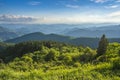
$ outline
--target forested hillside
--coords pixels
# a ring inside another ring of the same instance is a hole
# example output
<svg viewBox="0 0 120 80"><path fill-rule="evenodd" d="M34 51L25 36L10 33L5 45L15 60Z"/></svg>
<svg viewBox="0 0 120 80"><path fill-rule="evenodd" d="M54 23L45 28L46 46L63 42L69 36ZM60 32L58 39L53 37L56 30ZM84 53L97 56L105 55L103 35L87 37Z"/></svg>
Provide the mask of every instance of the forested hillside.
<svg viewBox="0 0 120 80"><path fill-rule="evenodd" d="M16 43L28 41L34 41L32 40L37 41L50 41L48 40L54 41L67 43L75 45L79 46L78 45L86 46L84 47L88 46L92 48L97 48L99 40L99 38L94 38L84 37L76 38L68 36L59 35L55 34L44 34L40 32L34 32L36 33L32 33L25 35L24 35L20 37L18 37L14 39L10 39L5 41L5 42L12 43ZM110 43L111 41L111 43L114 42L120 42L120 38L110 38L108 39Z"/></svg>
<svg viewBox="0 0 120 80"><path fill-rule="evenodd" d="M1 61L0 66L0 79L3 80L120 80L120 44L118 43L109 43L105 52L105 53L102 54L98 56L97 50L96 49L94 50L89 47L76 46L68 44L55 42L51 41L28 41L30 42L25 42L14 44L10 44L5 47L4 46L0 46L4 48L5 49L1 49L0 52L1 59L0 60Z"/></svg>

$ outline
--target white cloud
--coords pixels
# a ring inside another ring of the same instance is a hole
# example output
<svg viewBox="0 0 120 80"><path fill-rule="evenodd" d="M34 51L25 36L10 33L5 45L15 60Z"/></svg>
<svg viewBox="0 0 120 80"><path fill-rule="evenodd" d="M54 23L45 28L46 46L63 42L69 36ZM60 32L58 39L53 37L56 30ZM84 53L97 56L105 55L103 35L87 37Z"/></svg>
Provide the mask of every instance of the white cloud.
<svg viewBox="0 0 120 80"><path fill-rule="evenodd" d="M36 16L38 18L26 16L6 15L0 15L0 23L4 22L5 23L24 23L28 24L32 23L30 24L34 23L35 25L35 23L40 24L61 24L59 23L64 24L73 24L88 23L120 23L120 11L115 11L117 12L113 12L104 14L98 14L96 13L92 14L94 13L84 14L86 13L82 14L78 13L80 14L69 15L71 14L57 15L53 15L39 16L40 17Z"/></svg>
<svg viewBox="0 0 120 80"><path fill-rule="evenodd" d="M118 5L108 5L110 6L105 6L105 8L112 8L110 9L114 8L118 8L120 6Z"/></svg>
<svg viewBox="0 0 120 80"><path fill-rule="evenodd" d="M42 2L32 1L28 3L30 4L28 5L32 5L35 6L40 4Z"/></svg>
<svg viewBox="0 0 120 80"><path fill-rule="evenodd" d="M65 5L66 7L71 8L80 8L80 6L78 5L74 5L69 4Z"/></svg>
<svg viewBox="0 0 120 80"><path fill-rule="evenodd" d="M57 16L53 15L55 16L49 16L43 17L45 18L38 21L39 23L50 24L58 24L62 23L69 24L73 24L88 23L120 23L120 11L118 12L114 12L106 14L91 14L93 13L89 14L76 14L71 16L71 15Z"/></svg>
<svg viewBox="0 0 120 80"><path fill-rule="evenodd" d="M97 3L103 3L109 1L107 0L89 0L94 2Z"/></svg>
<svg viewBox="0 0 120 80"><path fill-rule="evenodd" d="M120 0L116 0L116 2L120 2Z"/></svg>
<svg viewBox="0 0 120 80"><path fill-rule="evenodd" d="M117 12L113 12L108 15L110 17L115 17L120 18L120 11L115 11Z"/></svg>
<svg viewBox="0 0 120 80"><path fill-rule="evenodd" d="M13 23L17 23L15 22L21 23L32 22L36 20L35 18L27 16L15 15L0 15L0 22L5 22L6 23L8 22Z"/></svg>

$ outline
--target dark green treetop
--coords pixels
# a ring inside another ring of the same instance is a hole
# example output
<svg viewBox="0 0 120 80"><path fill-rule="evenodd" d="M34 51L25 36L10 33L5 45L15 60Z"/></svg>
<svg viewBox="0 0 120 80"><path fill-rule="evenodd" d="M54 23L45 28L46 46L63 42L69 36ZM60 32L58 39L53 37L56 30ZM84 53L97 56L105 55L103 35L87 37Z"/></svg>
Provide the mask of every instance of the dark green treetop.
<svg viewBox="0 0 120 80"><path fill-rule="evenodd" d="M101 55L105 54L106 50L107 50L108 42L108 41L104 34L103 35L100 40L99 43L99 45L97 49L97 56L101 56Z"/></svg>

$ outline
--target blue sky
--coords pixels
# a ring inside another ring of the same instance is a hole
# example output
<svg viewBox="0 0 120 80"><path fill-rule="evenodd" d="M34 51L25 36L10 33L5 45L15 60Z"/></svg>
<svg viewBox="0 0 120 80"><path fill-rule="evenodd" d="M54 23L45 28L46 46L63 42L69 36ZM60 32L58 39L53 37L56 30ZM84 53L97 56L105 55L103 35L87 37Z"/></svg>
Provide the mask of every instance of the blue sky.
<svg viewBox="0 0 120 80"><path fill-rule="evenodd" d="M65 23L69 24L90 23L119 23L120 21L120 0L0 0L0 23L38 23L43 24L41 23L48 24Z"/></svg>

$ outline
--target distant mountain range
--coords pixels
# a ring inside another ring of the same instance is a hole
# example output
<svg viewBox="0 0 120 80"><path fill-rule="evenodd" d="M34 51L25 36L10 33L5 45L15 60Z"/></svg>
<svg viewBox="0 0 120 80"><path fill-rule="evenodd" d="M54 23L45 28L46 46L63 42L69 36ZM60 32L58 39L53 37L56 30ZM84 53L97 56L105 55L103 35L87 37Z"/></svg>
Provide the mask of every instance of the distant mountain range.
<svg viewBox="0 0 120 80"><path fill-rule="evenodd" d="M99 40L100 36L101 37L104 33L108 39L109 37L109 41L112 42L120 42L120 25L104 25L100 26L90 25L90 28L88 24L86 25L75 25L59 24L44 25L34 24L5 24L1 26L0 27L0 40L3 41L7 42L14 43L22 42L32 40L49 40L63 42L78 45L89 46L95 48L97 47Z"/></svg>
<svg viewBox="0 0 120 80"><path fill-rule="evenodd" d="M18 34L15 32L6 28L0 26L0 40L2 41L10 39L17 37L18 37Z"/></svg>
<svg viewBox="0 0 120 80"><path fill-rule="evenodd" d="M47 35L40 32L34 32L36 33L31 33L17 38L8 40L4 42L12 43L16 43L28 41L35 41L40 40L41 41L45 40L48 41L49 40L54 41L63 42L71 44L76 45L88 46L93 48L97 48L99 40L99 38L74 38L67 36L58 35L54 34L49 34ZM111 42L120 42L120 38L112 38L108 40Z"/></svg>
<svg viewBox="0 0 120 80"><path fill-rule="evenodd" d="M105 30L98 29L94 30L88 29L74 29L65 33L64 34L64 35L78 37L94 37L92 38L97 37L99 37L104 34L108 37L111 38L119 38L120 37L119 33L120 35L120 29L116 30L110 29L112 30L107 30L103 29Z"/></svg>
<svg viewBox="0 0 120 80"><path fill-rule="evenodd" d="M99 25L101 24L97 25L98 24L94 25L96 24L78 24L74 25L70 24L47 24L49 25L45 24L0 24L1 25L5 28L11 30L9 31L13 31L11 32L17 34L20 36L31 33L37 32L41 32L45 34L52 34L50 33L56 34L68 36L77 37L77 38L82 37L93 37L91 38L101 37L101 35L106 34L107 37L110 38L120 38L119 33L120 35L120 25L116 24L117 25L110 25L112 24L108 25L103 24Z"/></svg>

